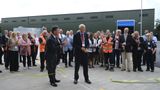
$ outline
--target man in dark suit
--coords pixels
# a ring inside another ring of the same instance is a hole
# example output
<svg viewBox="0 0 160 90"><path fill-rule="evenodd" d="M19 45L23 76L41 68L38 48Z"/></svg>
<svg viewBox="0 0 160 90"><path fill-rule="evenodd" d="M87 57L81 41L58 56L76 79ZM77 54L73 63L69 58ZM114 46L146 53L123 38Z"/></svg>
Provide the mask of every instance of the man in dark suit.
<svg viewBox="0 0 160 90"><path fill-rule="evenodd" d="M123 71L127 70L125 71L130 72L133 67L131 66L133 66L132 57L132 50L133 46L132 48L133 43L133 39L132 36L127 32L129 32L129 28L125 28L124 30L124 34L120 37L120 42L122 46L122 50L121 48L122 52L122 65L121 70ZM127 64L126 62L127 60Z"/></svg>
<svg viewBox="0 0 160 90"><path fill-rule="evenodd" d="M89 46L88 35L85 31L86 29L84 24L80 24L79 26L80 32L78 32L74 35L73 42L74 51L75 59L75 67L74 80L74 84L77 84L78 82L79 76L78 74L81 63L83 67L83 72L85 80L86 83L91 84L91 81L89 80L88 71L88 58L87 49Z"/></svg>
<svg viewBox="0 0 160 90"><path fill-rule="evenodd" d="M55 84L61 81L59 80L57 80L55 76L56 74L57 59L58 52L60 49L60 44L58 40L59 30L60 29L56 26L52 28L51 34L47 41L46 46L46 50L45 55L47 67L49 79L50 80L50 84L55 87L57 87L57 84Z"/></svg>

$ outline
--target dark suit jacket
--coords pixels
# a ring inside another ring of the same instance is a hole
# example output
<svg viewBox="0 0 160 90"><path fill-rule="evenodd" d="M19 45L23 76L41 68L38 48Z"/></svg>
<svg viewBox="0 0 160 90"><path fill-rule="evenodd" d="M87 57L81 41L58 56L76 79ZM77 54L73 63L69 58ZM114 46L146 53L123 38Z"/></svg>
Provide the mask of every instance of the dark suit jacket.
<svg viewBox="0 0 160 90"><path fill-rule="evenodd" d="M132 51L136 53L138 51L142 51L143 53L144 49L144 39L141 37L139 38L140 42L139 47L142 49L138 50L138 45L135 40L133 37L133 50Z"/></svg>
<svg viewBox="0 0 160 90"><path fill-rule="evenodd" d="M145 41L144 44L144 49L148 52L152 52L152 51L148 49L148 45L149 47L148 42L150 42L150 45L151 49L155 49L157 47L156 43L152 40L150 41Z"/></svg>
<svg viewBox="0 0 160 90"><path fill-rule="evenodd" d="M52 35L48 38L45 49L45 55L47 66L54 65L58 64L57 63L57 55L60 49L60 44L56 38Z"/></svg>
<svg viewBox="0 0 160 90"><path fill-rule="evenodd" d="M2 38L1 44L4 46L6 46L6 45L8 41L8 37L7 39L5 35L3 35Z"/></svg>
<svg viewBox="0 0 160 90"><path fill-rule="evenodd" d="M127 39L126 37L126 42L125 51L128 52L132 52L132 47L133 49L132 44L133 46L133 40L132 36L128 34ZM121 35L120 39L121 45L122 47L122 45L125 41L125 39L124 35ZM122 50L121 48L122 52L124 51L123 47Z"/></svg>
<svg viewBox="0 0 160 90"><path fill-rule="evenodd" d="M81 34L80 32L79 32L75 34L73 38L73 44L74 50L74 54L76 57L80 57L83 56L83 52L84 53L81 49L82 47ZM85 41L85 48L88 48L89 46L88 34L86 33L84 33Z"/></svg>

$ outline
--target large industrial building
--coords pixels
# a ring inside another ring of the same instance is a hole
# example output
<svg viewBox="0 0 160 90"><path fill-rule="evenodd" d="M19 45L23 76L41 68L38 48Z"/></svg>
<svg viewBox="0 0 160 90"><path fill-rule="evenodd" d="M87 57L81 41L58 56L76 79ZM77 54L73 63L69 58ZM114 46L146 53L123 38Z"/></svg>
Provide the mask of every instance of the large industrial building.
<svg viewBox="0 0 160 90"><path fill-rule="evenodd" d="M106 29L115 30L118 28L123 29L124 27L128 27L132 30L140 30L140 22L141 10L126 10L122 11L117 11L99 12L84 13L70 14L52 15L35 16L17 17L6 18L2 18L1 23L1 29L5 30L3 29L14 30L12 29L20 26L25 27L40 28L44 26L48 28L50 30L53 25L57 25L60 27L65 30L72 30L77 31L78 29L78 25L82 23L86 24L87 28L87 30L93 32L99 30L103 30L105 31ZM144 9L143 12L143 31L144 29L153 30L154 28L154 18L155 10L153 9Z"/></svg>

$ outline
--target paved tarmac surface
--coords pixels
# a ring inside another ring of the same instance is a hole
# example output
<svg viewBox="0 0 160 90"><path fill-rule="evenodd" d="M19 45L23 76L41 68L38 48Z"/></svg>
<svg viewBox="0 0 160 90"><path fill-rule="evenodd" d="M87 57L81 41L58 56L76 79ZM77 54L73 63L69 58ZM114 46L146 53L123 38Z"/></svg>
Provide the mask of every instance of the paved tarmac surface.
<svg viewBox="0 0 160 90"><path fill-rule="evenodd" d="M158 42L157 59L155 72L153 73L144 71L146 70L146 66L143 66L143 68L144 72L123 72L119 70L121 69L116 68L114 72L105 71L104 68L97 66L93 69L89 69L89 73L90 79L92 82L91 86L85 83L84 82L82 67L80 70L80 76L79 83L76 85L73 84L73 80L74 68L64 68L64 64L61 64L60 67L57 68L57 78L61 80L61 82L56 88L49 85L47 73L47 71L44 71L42 74L39 70L39 60L37 60L38 65L37 67L33 67L28 70L29 69L25 70L24 69L22 66L22 64L20 64L20 72L15 73L11 73L7 70L4 69L4 66L0 66L0 70L4 71L2 72L4 73L0 73L0 90L160 90L160 68L158 68L156 67L160 67L160 42Z"/></svg>
<svg viewBox="0 0 160 90"><path fill-rule="evenodd" d="M79 83L76 85L73 84L73 78L74 68L64 68L64 64L61 64L59 68L58 66L57 73L57 78L61 80L61 81L56 88L49 85L47 73L47 71L44 71L42 74L39 70L39 66L37 67L33 67L28 70L24 70L21 63L20 67L21 65L19 72L15 73L11 73L8 71L4 69L4 66L0 66L0 69L4 71L0 75L0 90L160 90L160 83L158 82L160 79L160 68L156 68L154 73L143 71L145 72L130 72L130 73L125 71L123 72L119 70L121 69L116 68L114 72L105 71L104 68L97 66L93 69L89 69L90 81L91 79L92 83L93 84L89 85L85 83L84 82L82 67L80 70L80 76ZM127 81L122 81L126 83L115 83L119 81L120 80L125 80ZM144 65L143 67L144 71L146 68ZM111 82L114 81L116 82Z"/></svg>

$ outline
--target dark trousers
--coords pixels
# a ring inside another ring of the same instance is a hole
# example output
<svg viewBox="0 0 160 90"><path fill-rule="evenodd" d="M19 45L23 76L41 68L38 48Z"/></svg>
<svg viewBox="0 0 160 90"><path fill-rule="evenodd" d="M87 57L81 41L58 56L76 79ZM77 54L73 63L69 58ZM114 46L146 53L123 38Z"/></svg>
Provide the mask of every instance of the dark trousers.
<svg viewBox="0 0 160 90"><path fill-rule="evenodd" d="M156 51L153 55L153 59L155 63L156 60Z"/></svg>
<svg viewBox="0 0 160 90"><path fill-rule="evenodd" d="M151 70L149 69L154 70L154 63L152 51L147 51L146 54L146 60L147 66L147 70Z"/></svg>
<svg viewBox="0 0 160 90"><path fill-rule="evenodd" d="M32 45L31 48L31 54L32 62L33 66L37 64L35 62L36 60L38 50L38 46L34 45Z"/></svg>
<svg viewBox="0 0 160 90"><path fill-rule="evenodd" d="M8 58L10 62L10 71L18 71L19 67L18 56L18 51L9 51L8 53L8 57L10 58Z"/></svg>
<svg viewBox="0 0 160 90"><path fill-rule="evenodd" d="M27 59L27 66L30 67L31 67L31 60L30 56L22 56L23 60L23 66L26 67L26 57Z"/></svg>
<svg viewBox="0 0 160 90"><path fill-rule="evenodd" d="M40 69L43 70L44 70L45 66L44 62L45 64L45 54L44 56L45 52L40 52Z"/></svg>
<svg viewBox="0 0 160 90"><path fill-rule="evenodd" d="M20 46L19 48L19 61L22 62L22 55L20 55Z"/></svg>
<svg viewBox="0 0 160 90"><path fill-rule="evenodd" d="M5 68L8 68L9 66L10 62L8 58L8 51L4 51L4 56Z"/></svg>
<svg viewBox="0 0 160 90"><path fill-rule="evenodd" d="M57 65L60 64L60 60L62 59L63 64L64 62L64 58L63 49L60 49L59 53L58 51L57 54Z"/></svg>
<svg viewBox="0 0 160 90"><path fill-rule="evenodd" d="M100 55L97 51L95 54L95 59L94 64L96 65L97 63L97 66L100 62Z"/></svg>
<svg viewBox="0 0 160 90"><path fill-rule="evenodd" d="M1 46L0 48L0 64L2 64L2 60L3 52Z"/></svg>
<svg viewBox="0 0 160 90"><path fill-rule="evenodd" d="M145 65L146 63L146 58L147 60L146 56L147 58L146 53L144 53L143 56L143 60L142 64Z"/></svg>
<svg viewBox="0 0 160 90"><path fill-rule="evenodd" d="M114 65L115 67L115 63L118 68L119 66L120 68L120 54L121 54L120 50L114 50L113 53ZM115 62L115 61L116 61L117 62Z"/></svg>
<svg viewBox="0 0 160 90"><path fill-rule="evenodd" d="M137 51L133 52L132 56L133 54L133 70L136 70L138 67L138 70L142 70L141 66L142 58L143 51Z"/></svg>
<svg viewBox="0 0 160 90"><path fill-rule="evenodd" d="M33 66L36 65L36 61L35 63L36 59L36 52L34 52L31 54L32 60L32 64Z"/></svg>
<svg viewBox="0 0 160 90"><path fill-rule="evenodd" d="M69 52L69 66L71 66L71 62L73 61L73 50L69 50L65 52L64 56L65 66L67 66L67 55Z"/></svg>
<svg viewBox="0 0 160 90"><path fill-rule="evenodd" d="M60 64L61 54L58 54L57 57L57 65Z"/></svg>
<svg viewBox="0 0 160 90"><path fill-rule="evenodd" d="M55 77L56 73L55 75L56 71L56 65L53 66L47 65L47 67L49 79L51 83L55 83L56 78Z"/></svg>
<svg viewBox="0 0 160 90"><path fill-rule="evenodd" d="M22 55L19 55L19 59L21 63L22 61Z"/></svg>
<svg viewBox="0 0 160 90"><path fill-rule="evenodd" d="M108 67L113 68L114 66L114 64L113 53L104 53L105 63L107 68L110 68Z"/></svg>
<svg viewBox="0 0 160 90"><path fill-rule="evenodd" d="M79 79L79 74L78 74L81 63L83 67L83 74L86 81L89 80L88 71L88 55L86 53L82 53L81 57L80 55L76 56L78 55L75 55L75 66L74 79L77 80Z"/></svg>
<svg viewBox="0 0 160 90"><path fill-rule="evenodd" d="M48 76L50 81L50 83L55 83L56 77L55 78L56 74L56 70L57 62L57 57L55 56L47 56L46 59L47 68L48 72Z"/></svg>

